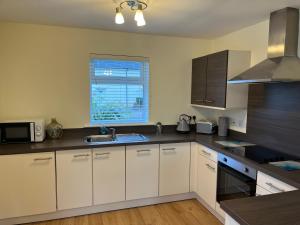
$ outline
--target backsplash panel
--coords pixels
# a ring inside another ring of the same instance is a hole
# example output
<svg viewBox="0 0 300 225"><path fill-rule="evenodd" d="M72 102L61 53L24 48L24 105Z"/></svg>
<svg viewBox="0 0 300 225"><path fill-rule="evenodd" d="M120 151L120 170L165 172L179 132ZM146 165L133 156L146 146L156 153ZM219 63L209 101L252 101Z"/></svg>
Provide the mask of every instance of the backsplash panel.
<svg viewBox="0 0 300 225"><path fill-rule="evenodd" d="M258 84L251 84L249 87L248 115L247 120L247 139L263 146L285 152L291 154L300 156L300 82L293 82L291 83L280 83Z"/></svg>

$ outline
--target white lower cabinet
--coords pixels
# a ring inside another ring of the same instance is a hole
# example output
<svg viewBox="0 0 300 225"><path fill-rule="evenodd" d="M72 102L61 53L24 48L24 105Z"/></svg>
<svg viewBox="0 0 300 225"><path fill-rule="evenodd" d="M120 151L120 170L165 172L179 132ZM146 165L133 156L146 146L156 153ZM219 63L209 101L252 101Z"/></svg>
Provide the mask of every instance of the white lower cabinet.
<svg viewBox="0 0 300 225"><path fill-rule="evenodd" d="M197 192L197 160L198 148L199 144L194 142L192 142L191 145L191 154L190 171L190 191L193 192Z"/></svg>
<svg viewBox="0 0 300 225"><path fill-rule="evenodd" d="M268 175L263 173L259 171L257 175L257 185L271 193L276 193L292 191L296 190L298 189L281 181Z"/></svg>
<svg viewBox="0 0 300 225"><path fill-rule="evenodd" d="M56 211L56 198L55 175L55 155L53 151L48 153L36 153L30 154L10 155L0 156L0 219L25 216L46 213Z"/></svg>
<svg viewBox="0 0 300 225"><path fill-rule="evenodd" d="M269 191L264 189L264 188L261 187L257 185L256 188L256 196L258 196L269 195L273 193Z"/></svg>
<svg viewBox="0 0 300 225"><path fill-rule="evenodd" d="M91 150L76 150L58 151L56 154L57 183L57 206L59 210L90 206L92 205L92 154Z"/></svg>
<svg viewBox="0 0 300 225"><path fill-rule="evenodd" d="M225 225L241 225L237 222L231 217L227 214L225 214Z"/></svg>
<svg viewBox="0 0 300 225"><path fill-rule="evenodd" d="M190 143L178 143L174 144L160 144L160 156L159 191L159 195L162 196L176 194L185 193L189 192L190 166Z"/></svg>
<svg viewBox="0 0 300 225"><path fill-rule="evenodd" d="M202 155L202 152L198 151L197 160L197 194L213 209L215 209L216 205L216 200L217 178L217 163Z"/></svg>
<svg viewBox="0 0 300 225"><path fill-rule="evenodd" d="M93 152L93 202L95 205L115 202L124 201L125 199L125 146L118 147L114 147L94 149Z"/></svg>
<svg viewBox="0 0 300 225"><path fill-rule="evenodd" d="M140 199L145 198L154 197L158 196L159 164L159 145L139 145L135 146L127 146L126 149L126 200Z"/></svg>

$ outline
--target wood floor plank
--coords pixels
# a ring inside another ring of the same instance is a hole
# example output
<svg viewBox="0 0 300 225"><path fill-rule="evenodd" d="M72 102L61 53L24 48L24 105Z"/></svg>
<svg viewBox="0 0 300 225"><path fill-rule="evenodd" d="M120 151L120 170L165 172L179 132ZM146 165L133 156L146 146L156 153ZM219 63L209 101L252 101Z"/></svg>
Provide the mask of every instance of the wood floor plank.
<svg viewBox="0 0 300 225"><path fill-rule="evenodd" d="M145 224L148 225L172 225L165 220L161 217L157 209L157 206L155 205L153 206L147 206L138 208L139 212L140 212Z"/></svg>
<svg viewBox="0 0 300 225"><path fill-rule="evenodd" d="M148 206L114 211L82 216L74 217L64 219L35 223L30 224L32 225L222 225L222 223L215 217L203 206L196 200L184 200L186 201L181 201Z"/></svg>

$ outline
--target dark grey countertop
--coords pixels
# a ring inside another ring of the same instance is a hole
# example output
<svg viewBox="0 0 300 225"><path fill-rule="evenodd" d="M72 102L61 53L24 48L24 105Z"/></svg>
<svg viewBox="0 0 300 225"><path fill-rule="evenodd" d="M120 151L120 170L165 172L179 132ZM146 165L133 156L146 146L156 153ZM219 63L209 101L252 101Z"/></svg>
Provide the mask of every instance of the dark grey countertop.
<svg viewBox="0 0 300 225"><path fill-rule="evenodd" d="M300 191L291 191L293 192L288 192L263 196L248 198L234 200L230 200L221 202L221 207L232 217L239 223L242 225L300 225Z"/></svg>
<svg viewBox="0 0 300 225"><path fill-rule="evenodd" d="M150 134L144 134L147 139L141 142L123 142L99 144L88 144L84 142L83 137L90 134L78 133L66 134L62 139L56 140L46 140L42 143L24 144L4 144L0 145L0 155L4 155L32 153L67 150L82 149L104 147L123 145L154 144L190 142L197 142L210 148L242 162L260 171L278 179L288 184L300 189L300 171L293 171L289 172L268 164L259 164L242 156L231 153L229 150L214 142L220 140L235 140L231 137L223 138L216 135L185 134L169 133L160 135ZM240 199L221 202L222 208L242 225L260 225L283 224L300 225L300 219L298 223L291 223L291 217L299 218L300 212L299 204L300 198L300 191L296 191L291 193L283 193L283 194L258 197L253 197L245 199ZM285 212L279 213L275 210L280 210L280 208ZM275 217L278 218L275 223L271 221ZM260 218L263 214L264 220ZM282 223L279 221L286 221L286 223Z"/></svg>

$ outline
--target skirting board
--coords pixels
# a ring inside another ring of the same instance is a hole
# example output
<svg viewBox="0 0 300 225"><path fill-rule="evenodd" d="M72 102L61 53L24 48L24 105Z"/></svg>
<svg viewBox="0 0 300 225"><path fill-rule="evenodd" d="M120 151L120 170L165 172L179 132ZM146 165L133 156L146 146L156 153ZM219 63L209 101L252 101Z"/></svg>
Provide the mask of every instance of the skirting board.
<svg viewBox="0 0 300 225"><path fill-rule="evenodd" d="M27 223L58 219L76 216L86 215L91 214L103 212L123 209L151 205L170 202L191 199L196 198L195 193L185 193L181 194L166 196L134 200L120 202L100 205L86 207L66 210L58 211L51 213L37 215L0 220L0 225L10 225Z"/></svg>
<svg viewBox="0 0 300 225"><path fill-rule="evenodd" d="M113 203L87 207L58 211L51 213L37 215L6 219L0 220L0 225L10 225L27 223L44 221L71 217L92 214L97 213L117 210L138 207L163 203L178 201L192 199L196 199L202 204L215 216L224 224L224 218L217 214L215 210L214 210L209 206L194 192L189 192L191 193L186 193L174 195L157 197L144 199L133 200Z"/></svg>

